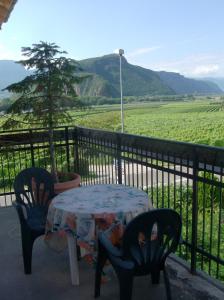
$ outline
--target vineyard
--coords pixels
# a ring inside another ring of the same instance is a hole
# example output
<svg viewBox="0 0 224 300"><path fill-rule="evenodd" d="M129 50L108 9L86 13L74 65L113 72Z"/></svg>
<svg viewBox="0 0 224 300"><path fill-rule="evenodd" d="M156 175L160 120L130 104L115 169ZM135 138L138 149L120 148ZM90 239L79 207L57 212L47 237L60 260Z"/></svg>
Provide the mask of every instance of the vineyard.
<svg viewBox="0 0 224 300"><path fill-rule="evenodd" d="M201 101L178 102L139 104L125 105L125 132L135 134L161 138L188 142L218 146L224 146L224 111L222 103L205 100ZM97 128L115 131L120 131L120 113L118 105L110 105L112 106L98 107L87 112L83 112L81 116L76 117L76 124L87 127Z"/></svg>

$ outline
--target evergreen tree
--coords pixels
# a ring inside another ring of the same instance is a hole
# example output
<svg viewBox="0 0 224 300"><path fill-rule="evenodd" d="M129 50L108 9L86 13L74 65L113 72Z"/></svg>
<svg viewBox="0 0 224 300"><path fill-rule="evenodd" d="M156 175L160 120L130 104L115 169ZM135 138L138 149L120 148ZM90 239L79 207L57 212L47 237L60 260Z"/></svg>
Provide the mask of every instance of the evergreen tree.
<svg viewBox="0 0 224 300"><path fill-rule="evenodd" d="M57 181L55 158L54 140L53 133L53 128L58 125L71 121L71 116L69 115L68 108L73 107L82 107L82 103L77 99L77 95L75 89L75 85L81 83L86 76L76 75L80 69L75 61L64 56L66 52L61 50L55 43L49 43L41 41L37 44L33 44L32 47L22 47L22 54L28 58L17 62L31 70L31 74L21 81L10 85L4 89L17 94L18 96L14 102L7 111L7 121L4 123L3 128L18 128L19 126L40 127L47 127L49 134L51 169L52 173Z"/></svg>

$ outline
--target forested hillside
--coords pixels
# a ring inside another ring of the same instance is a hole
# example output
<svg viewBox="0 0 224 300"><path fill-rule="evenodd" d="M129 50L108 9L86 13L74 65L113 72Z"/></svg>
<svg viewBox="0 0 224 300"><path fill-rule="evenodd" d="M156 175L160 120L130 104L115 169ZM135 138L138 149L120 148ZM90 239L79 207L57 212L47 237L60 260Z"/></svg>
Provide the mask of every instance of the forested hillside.
<svg viewBox="0 0 224 300"><path fill-rule="evenodd" d="M94 86L101 86L102 96L109 96L117 97L120 95L119 74L119 56L111 54L101 57L88 59L80 61L80 64L83 69L84 70L92 74L94 74L92 79L89 79L88 84L84 82L84 87L81 88L81 94L85 96L87 92L89 95L91 90L94 90ZM150 95L154 95L175 94L173 90L161 81L160 77L158 76L156 72L137 66L132 65L128 63L126 59L123 56L122 61L122 70L123 88L123 92L125 96L138 96L150 94ZM96 93L99 90L95 89L94 97L100 95ZM97 74L97 77L94 75Z"/></svg>
<svg viewBox="0 0 224 300"><path fill-rule="evenodd" d="M122 56L123 96L132 96L136 97L150 95L150 96L163 95L203 94L205 95L214 94L222 94L223 92L214 82L191 79L185 77L177 73L165 72L158 72L128 63L126 59ZM102 97L115 98L120 96L119 58L120 56L113 54L100 57L87 59L79 61L79 63L83 73L91 75L91 76L80 85L75 87L78 94L82 96L95 97ZM5 60L0 61L0 90L1 90L10 84L21 80L30 73L27 69L13 61ZM0 91L0 99L8 96L7 92Z"/></svg>
<svg viewBox="0 0 224 300"><path fill-rule="evenodd" d="M213 82L209 81L198 80L187 78L177 73L163 71L158 73L163 82L175 91L175 93L180 94L222 94L223 92L218 86L218 85Z"/></svg>

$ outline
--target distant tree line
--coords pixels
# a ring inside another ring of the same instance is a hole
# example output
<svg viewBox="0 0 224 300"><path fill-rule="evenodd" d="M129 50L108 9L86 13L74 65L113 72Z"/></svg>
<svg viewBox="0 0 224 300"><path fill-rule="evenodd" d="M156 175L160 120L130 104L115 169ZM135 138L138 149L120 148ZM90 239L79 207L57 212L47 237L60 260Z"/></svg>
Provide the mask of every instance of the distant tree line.
<svg viewBox="0 0 224 300"><path fill-rule="evenodd" d="M189 101L196 100L199 98L203 97L206 99L212 100L214 98L211 96L206 96L208 97L202 96L189 95L185 94L187 95L157 95L151 96L153 95L135 96L125 96L124 99L124 103L129 104L127 103L146 102L156 102L160 101L164 102L173 101ZM81 96L79 97L83 104L85 104L88 106L103 105L107 105L120 104L120 98L115 98L103 96ZM6 98L0 99L0 112L2 112L6 111L9 106L13 103L14 99L13 97L11 98ZM63 99L61 102L61 107L68 107L72 108L72 104L71 101L67 101ZM220 99L223 102L224 97L220 97Z"/></svg>
<svg viewBox="0 0 224 300"><path fill-rule="evenodd" d="M124 103L146 102L150 102L157 101L155 102L162 101L177 101L196 100L196 98L198 98L193 95L153 95L155 96L149 95L146 95L142 96L125 96L123 100L124 100ZM120 98L111 98L103 96L94 96L96 97L90 96L81 96L82 102L86 104L87 105L105 105L120 104Z"/></svg>

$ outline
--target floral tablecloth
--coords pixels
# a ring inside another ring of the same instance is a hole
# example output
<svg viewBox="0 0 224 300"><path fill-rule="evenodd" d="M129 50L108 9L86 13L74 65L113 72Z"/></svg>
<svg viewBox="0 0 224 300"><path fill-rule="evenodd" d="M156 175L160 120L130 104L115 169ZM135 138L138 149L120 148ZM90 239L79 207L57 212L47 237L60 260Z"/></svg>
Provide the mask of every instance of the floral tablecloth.
<svg viewBox="0 0 224 300"><path fill-rule="evenodd" d="M105 230L111 227L115 224L125 225L126 224L137 215L150 209L151 205L147 195L145 192L135 188L122 185L115 185L107 184L105 185L93 185L76 188L69 190L58 195L53 199L48 211L45 241L52 247L56 249L63 248L66 242L63 242L63 235L65 238L65 232L69 231L73 232L80 247L84 248L87 254L93 253L96 248L97 236L97 230ZM122 225L119 230L114 231L115 234L114 239L119 238L122 234ZM57 232L59 238L55 238L54 232Z"/></svg>

